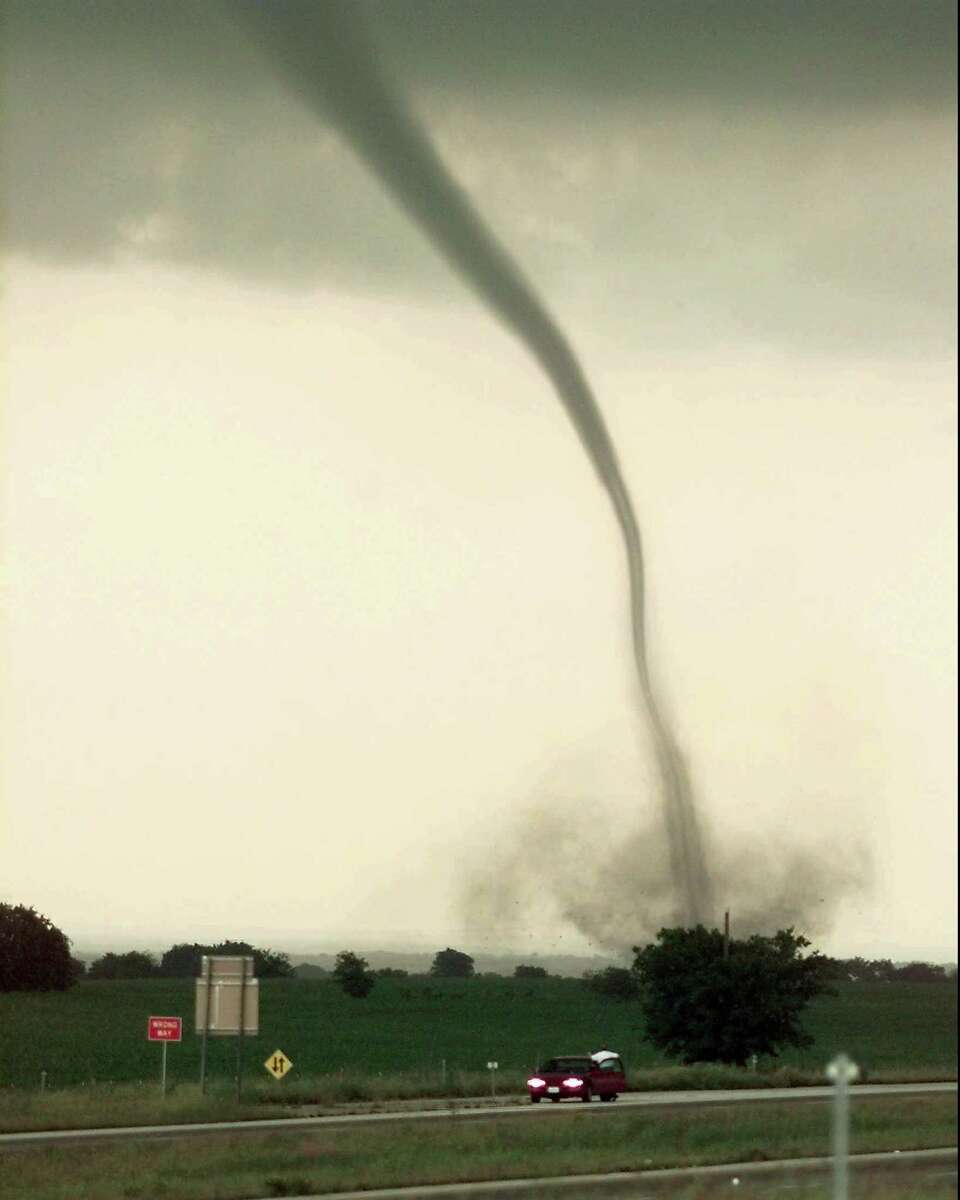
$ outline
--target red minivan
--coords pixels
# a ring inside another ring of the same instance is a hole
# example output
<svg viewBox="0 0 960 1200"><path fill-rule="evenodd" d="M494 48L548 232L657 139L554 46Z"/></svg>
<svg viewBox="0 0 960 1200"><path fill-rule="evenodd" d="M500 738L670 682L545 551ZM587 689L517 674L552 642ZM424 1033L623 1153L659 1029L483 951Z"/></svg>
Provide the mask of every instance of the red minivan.
<svg viewBox="0 0 960 1200"><path fill-rule="evenodd" d="M555 1057L544 1062L526 1082L531 1103L538 1103L545 1098L555 1102L568 1098L589 1102L595 1094L604 1102L615 1101L619 1093L625 1090L626 1083L624 1067L619 1055L606 1049L592 1055Z"/></svg>

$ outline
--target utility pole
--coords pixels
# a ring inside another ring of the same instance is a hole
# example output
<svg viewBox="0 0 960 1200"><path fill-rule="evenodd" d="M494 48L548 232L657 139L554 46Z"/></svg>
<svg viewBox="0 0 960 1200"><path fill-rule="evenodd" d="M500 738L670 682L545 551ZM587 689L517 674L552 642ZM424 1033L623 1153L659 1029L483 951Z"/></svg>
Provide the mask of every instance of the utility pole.
<svg viewBox="0 0 960 1200"><path fill-rule="evenodd" d="M728 909L724 915L724 929L723 956L724 960L729 959L730 925L730 914Z"/></svg>

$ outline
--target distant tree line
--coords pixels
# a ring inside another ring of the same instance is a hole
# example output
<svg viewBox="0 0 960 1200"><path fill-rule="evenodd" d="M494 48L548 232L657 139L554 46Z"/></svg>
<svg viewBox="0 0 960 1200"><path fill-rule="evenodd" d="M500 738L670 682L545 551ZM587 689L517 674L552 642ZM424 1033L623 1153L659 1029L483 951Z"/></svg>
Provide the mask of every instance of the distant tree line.
<svg viewBox="0 0 960 1200"><path fill-rule="evenodd" d="M871 982L947 982L956 979L956 968L919 961L897 964L888 959L869 960L859 957L845 959L825 958L826 968L832 980L860 983Z"/></svg>
<svg viewBox="0 0 960 1200"><path fill-rule="evenodd" d="M255 975L259 978L278 978L293 977L294 971L286 955L267 949L257 948L245 942L227 940L216 944L183 943L172 946L157 959L155 955L136 950L120 953L107 952L91 963L86 973L87 978L93 980L108 980L158 978L193 978L200 974L203 955L253 955L255 962Z"/></svg>

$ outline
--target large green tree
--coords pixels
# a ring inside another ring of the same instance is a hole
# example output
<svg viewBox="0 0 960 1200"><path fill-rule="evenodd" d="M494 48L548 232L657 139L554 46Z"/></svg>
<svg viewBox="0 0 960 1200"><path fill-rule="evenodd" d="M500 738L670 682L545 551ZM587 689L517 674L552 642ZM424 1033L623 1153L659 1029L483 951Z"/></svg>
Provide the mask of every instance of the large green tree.
<svg viewBox="0 0 960 1200"><path fill-rule="evenodd" d="M717 1062L743 1066L752 1055L774 1055L784 1046L808 1047L813 1041L800 1022L805 1007L817 995L829 991L827 961L820 953L804 954L811 943L792 929L782 930L770 938L756 935L743 940L731 940L726 954L722 933L701 927L660 930L655 944L635 949L634 971L639 982L646 1037L660 1049L687 1062Z"/></svg>
<svg viewBox="0 0 960 1200"><path fill-rule="evenodd" d="M70 941L48 918L38 913L31 906L0 904L0 992L65 990L75 982L76 972L70 953Z"/></svg>
<svg viewBox="0 0 960 1200"><path fill-rule="evenodd" d="M367 960L349 951L341 951L336 957L333 974L344 991L355 998L365 998L376 984L376 977L370 970Z"/></svg>
<svg viewBox="0 0 960 1200"><path fill-rule="evenodd" d="M469 977L474 974L474 959L466 953L448 947L435 954L430 970L432 975L440 977L456 977L460 978Z"/></svg>

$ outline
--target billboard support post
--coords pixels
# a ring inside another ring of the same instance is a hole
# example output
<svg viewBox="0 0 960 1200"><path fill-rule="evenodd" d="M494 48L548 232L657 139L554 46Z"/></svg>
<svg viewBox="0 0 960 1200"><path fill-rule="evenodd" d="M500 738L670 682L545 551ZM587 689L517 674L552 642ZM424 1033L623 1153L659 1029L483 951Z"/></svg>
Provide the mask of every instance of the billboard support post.
<svg viewBox="0 0 960 1200"><path fill-rule="evenodd" d="M241 970L240 983L239 1014L236 1061L236 1097L238 1104L241 1099L243 1055L245 1012L246 970L246 960L243 961Z"/></svg>
<svg viewBox="0 0 960 1200"><path fill-rule="evenodd" d="M200 1082L201 1094L206 1094L206 1075L208 1034L210 1019L212 960L210 956L204 956L205 978L204 1022L202 1031L201 1052Z"/></svg>
<svg viewBox="0 0 960 1200"><path fill-rule="evenodd" d="M237 1102L241 1099L246 1036L258 1036L259 1030L259 981L254 975L256 956L248 955L204 955L195 987L195 1029L201 1040L201 1092L205 1094L208 1062L209 1037L227 1036L237 1038L235 1050L235 1083Z"/></svg>

